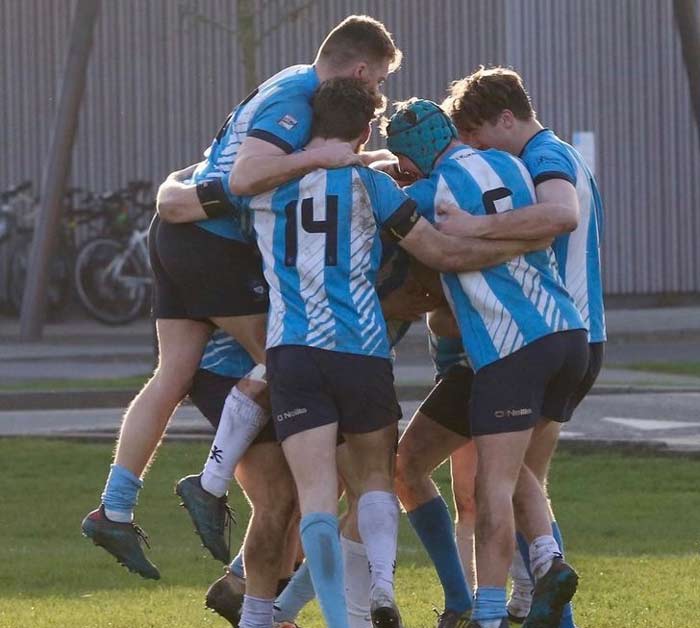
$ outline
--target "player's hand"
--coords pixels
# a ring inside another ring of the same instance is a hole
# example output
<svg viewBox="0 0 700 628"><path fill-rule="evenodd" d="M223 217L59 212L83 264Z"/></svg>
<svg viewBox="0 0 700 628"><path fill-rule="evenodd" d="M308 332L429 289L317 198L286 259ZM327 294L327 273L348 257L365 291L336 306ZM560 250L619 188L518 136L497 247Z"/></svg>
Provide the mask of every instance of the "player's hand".
<svg viewBox="0 0 700 628"><path fill-rule="evenodd" d="M361 151L359 154L364 164L370 168L373 164L382 161L396 161L396 157L391 152L386 149L378 149L380 150L368 151Z"/></svg>
<svg viewBox="0 0 700 628"><path fill-rule="evenodd" d="M408 172L401 170L398 166L398 161L395 159L386 159L373 162L370 167L376 170L382 171L390 176L402 187L409 185L417 180L416 176Z"/></svg>
<svg viewBox="0 0 700 628"><path fill-rule="evenodd" d="M441 203L436 208L436 216L437 214L436 226L438 230L447 235L459 237L480 237L482 234L481 229L484 217L473 216L468 212L461 209L453 203Z"/></svg>
<svg viewBox="0 0 700 628"><path fill-rule="evenodd" d="M318 168L333 169L356 165L362 165L362 159L354 150L350 143L344 142L339 143L330 143L318 148L313 149L316 163Z"/></svg>

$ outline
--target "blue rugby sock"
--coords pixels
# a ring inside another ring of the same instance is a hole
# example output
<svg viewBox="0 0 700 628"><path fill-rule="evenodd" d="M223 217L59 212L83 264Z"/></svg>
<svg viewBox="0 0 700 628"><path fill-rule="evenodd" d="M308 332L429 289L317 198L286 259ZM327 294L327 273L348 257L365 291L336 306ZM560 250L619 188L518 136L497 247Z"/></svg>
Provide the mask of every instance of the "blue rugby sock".
<svg viewBox="0 0 700 628"><path fill-rule="evenodd" d="M569 603L564 607L561 622L559 628L575 628L575 624L573 614L573 608L571 603ZM552 525L552 529L553 535L559 547L562 557L564 554L564 544L560 529L557 522L553 520Z"/></svg>
<svg viewBox="0 0 700 628"><path fill-rule="evenodd" d="M472 607L472 598L459 557L457 546L454 537L454 527L447 506L442 498L439 496L407 513L410 522L428 553L434 565L443 588L445 599L445 609L460 613L465 611Z"/></svg>
<svg viewBox="0 0 700 628"><path fill-rule="evenodd" d="M337 516L327 513L310 513L303 517L300 524L301 539L312 580L326 624L335 628L349 628L345 598L344 574Z"/></svg>
<svg viewBox="0 0 700 628"><path fill-rule="evenodd" d="M243 555L243 548L239 552L234 558L230 564L229 567L230 572L237 576L241 578L245 578L244 562Z"/></svg>
<svg viewBox="0 0 700 628"><path fill-rule="evenodd" d="M516 532L516 542L518 550L522 558L530 579L534 586L534 580L530 564L529 544L525 537L519 532Z"/></svg>
<svg viewBox="0 0 700 628"><path fill-rule="evenodd" d="M293 622L297 617L302 608L315 597L315 592L311 578L307 562L304 562L295 573L290 581L281 594L277 598L274 605L274 618L276 622L280 622L284 621Z"/></svg>
<svg viewBox="0 0 700 628"><path fill-rule="evenodd" d="M487 622L491 621L498 622L503 618L507 617L506 602L506 592L505 588L495 587L484 587L478 586L476 593L474 605L471 617L472 621L477 621L484 627L488 626Z"/></svg>
<svg viewBox="0 0 700 628"><path fill-rule="evenodd" d="M110 471L101 499L107 517L113 521L124 522L130 522L133 517L133 512L138 500L138 494L143 485L142 481L126 468L119 465L114 464L110 466Z"/></svg>

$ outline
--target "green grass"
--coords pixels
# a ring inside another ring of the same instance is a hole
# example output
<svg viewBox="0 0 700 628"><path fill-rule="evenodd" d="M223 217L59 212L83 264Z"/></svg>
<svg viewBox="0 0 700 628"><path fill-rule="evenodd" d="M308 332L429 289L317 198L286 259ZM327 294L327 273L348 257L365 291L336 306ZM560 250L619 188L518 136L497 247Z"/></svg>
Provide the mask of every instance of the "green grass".
<svg viewBox="0 0 700 628"><path fill-rule="evenodd" d="M203 610L202 601L206 586L221 574L221 567L201 550L186 515L178 507L171 490L176 479L201 467L207 444L166 444L146 482L139 509L139 521L150 534L154 545L150 555L164 574L161 582L148 582L128 573L107 555L79 535L79 524L84 514L96 505L112 450L109 445L37 440L0 439L0 596L0 628L33 627L124 628L205 626L224 627L228 624ZM567 543L567 553L582 575L581 587L577 599L577 622L582 628L663 627L686 628L700 625L695 604L700 563L700 461L681 458L659 458L598 454L594 455L559 455L553 467L551 492ZM398 594L408 628L426 628L435 624L431 607L442 603L436 578L404 517L401 530L398 582ZM299 618L304 628L322 628L315 604ZM247 511L241 496L234 491L234 504L239 513ZM446 472L438 472L443 489L447 493ZM242 521L235 531L236 544L244 528Z"/></svg>
<svg viewBox="0 0 700 628"><path fill-rule="evenodd" d="M27 391L35 392L40 391L89 390L139 390L150 375L143 375L117 378L95 379L34 379L20 380L15 382L0 384L0 391L10 392Z"/></svg>
<svg viewBox="0 0 700 628"><path fill-rule="evenodd" d="M628 369L647 372L681 375L700 377L700 362L675 362L665 363L643 362L626 365L623 367Z"/></svg>

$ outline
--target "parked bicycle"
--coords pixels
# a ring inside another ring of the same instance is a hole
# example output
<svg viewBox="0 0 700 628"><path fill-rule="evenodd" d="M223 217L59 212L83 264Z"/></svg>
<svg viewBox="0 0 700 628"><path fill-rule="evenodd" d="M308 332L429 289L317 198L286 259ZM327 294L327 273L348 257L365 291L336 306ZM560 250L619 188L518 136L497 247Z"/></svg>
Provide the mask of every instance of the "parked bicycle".
<svg viewBox="0 0 700 628"><path fill-rule="evenodd" d="M148 228L146 224L154 212L154 203L139 199L151 186L143 182L133 182L125 190L102 197L106 213L117 213L112 223L111 237L100 237L86 243L80 250L76 259L74 275L76 290L82 304L91 315L105 323L115 325L130 322L142 313L150 298L151 279L147 245Z"/></svg>

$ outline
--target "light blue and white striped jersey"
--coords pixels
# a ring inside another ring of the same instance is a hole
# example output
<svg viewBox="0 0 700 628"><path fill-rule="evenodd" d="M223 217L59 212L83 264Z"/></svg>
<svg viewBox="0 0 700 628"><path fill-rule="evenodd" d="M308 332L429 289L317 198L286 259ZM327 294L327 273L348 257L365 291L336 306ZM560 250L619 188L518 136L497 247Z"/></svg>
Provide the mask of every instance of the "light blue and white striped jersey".
<svg viewBox="0 0 700 628"><path fill-rule="evenodd" d="M228 117L205 153L205 161L198 167L193 176L193 182L224 177L228 178L241 145L246 137L253 137L272 143L288 153L301 149L309 140L312 120L312 110L311 99L320 82L313 65L296 65L283 70L263 83L235 108ZM200 227L225 238L247 241L251 240L251 235L242 223L240 215L203 220L195 223ZM224 185L233 203L239 202L238 198L230 193L228 185Z"/></svg>
<svg viewBox="0 0 700 628"><path fill-rule="evenodd" d="M544 336L564 330L585 328L582 319L557 272L552 251L548 249L520 256L503 264L475 272L442 274L445 292L459 326L468 357L475 371L509 355ZM534 203L534 188L532 180L523 163L511 155L497 150L479 151L461 144L448 150L429 177L421 180L406 188L406 192L417 202L420 213L430 220L434 220L435 206L445 202L453 203L474 215L492 214L524 207Z"/></svg>
<svg viewBox="0 0 700 628"><path fill-rule="evenodd" d="M436 379L443 377L452 367L458 365L468 367L469 361L461 338L439 336L428 330L429 351L436 371Z"/></svg>
<svg viewBox="0 0 700 628"><path fill-rule="evenodd" d="M589 342L605 342L606 330L603 297L600 246L604 218L602 202L593 176L583 158L573 147L559 138L550 129L543 129L531 138L523 149L520 155L531 175L536 186L546 180L558 178L568 181L576 188L580 211L579 225L573 233L562 234L555 239L553 247L560 275L581 313L589 334Z"/></svg>
<svg viewBox="0 0 700 628"><path fill-rule="evenodd" d="M236 378L241 378L252 370L256 364L244 348L223 330L217 329L212 335L208 343L205 347L199 368L227 377Z"/></svg>
<svg viewBox="0 0 700 628"><path fill-rule="evenodd" d="M395 212L411 201L386 174L357 166L331 170L316 170L271 192L254 197L247 202L254 212L254 226L263 259L265 276L270 288L270 309L268 323L267 348L282 345L300 345L341 352L388 358L390 353L387 331L375 285L382 252L379 229Z"/></svg>

